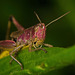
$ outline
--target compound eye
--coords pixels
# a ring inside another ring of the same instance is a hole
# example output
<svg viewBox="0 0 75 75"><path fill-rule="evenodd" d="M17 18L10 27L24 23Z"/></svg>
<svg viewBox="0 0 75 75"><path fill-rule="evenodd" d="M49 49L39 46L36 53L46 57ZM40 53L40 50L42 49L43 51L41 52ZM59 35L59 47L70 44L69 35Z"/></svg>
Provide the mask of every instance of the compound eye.
<svg viewBox="0 0 75 75"><path fill-rule="evenodd" d="M41 24L39 24L40 28L43 28L43 25Z"/></svg>

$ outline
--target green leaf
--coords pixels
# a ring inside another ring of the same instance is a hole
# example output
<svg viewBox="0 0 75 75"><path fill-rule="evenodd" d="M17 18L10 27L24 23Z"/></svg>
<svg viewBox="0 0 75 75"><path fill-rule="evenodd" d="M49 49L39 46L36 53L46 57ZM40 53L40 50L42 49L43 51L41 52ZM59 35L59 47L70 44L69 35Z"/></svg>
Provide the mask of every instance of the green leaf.
<svg viewBox="0 0 75 75"><path fill-rule="evenodd" d="M63 68L66 66L70 65L75 63L75 46L68 48L61 48L57 47L49 48L45 48L48 52L46 53L43 51L42 50L33 52L29 52L28 49L27 49L20 51L17 57L18 60L23 64L24 68L22 71L21 68L19 64L16 62L14 60L10 66L9 62L11 59L11 57L9 56L2 59L0 59L0 75L38 75L38 74L40 75L45 74L49 72L50 73L52 71Z"/></svg>

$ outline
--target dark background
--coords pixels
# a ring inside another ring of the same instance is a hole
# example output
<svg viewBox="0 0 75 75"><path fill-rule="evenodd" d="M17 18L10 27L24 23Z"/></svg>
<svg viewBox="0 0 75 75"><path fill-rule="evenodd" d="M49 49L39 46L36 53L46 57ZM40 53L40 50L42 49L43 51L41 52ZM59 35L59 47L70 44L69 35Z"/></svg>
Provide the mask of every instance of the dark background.
<svg viewBox="0 0 75 75"><path fill-rule="evenodd" d="M5 40L6 33L7 27L8 19L10 15L14 15L17 20L18 20L20 24L24 26L26 28L30 27L37 24L38 22L39 24L39 22L36 17L34 13L34 11L36 11L40 17L43 23L47 24L54 19L55 19L65 13L69 11L71 11L71 13L70 13L61 19L51 25L47 28L45 43L48 43L53 45L57 47L69 47L75 44L75 0L7 0L3 1L5 0L0 0L0 40ZM13 23L12 22L11 31L12 32L17 30Z"/></svg>

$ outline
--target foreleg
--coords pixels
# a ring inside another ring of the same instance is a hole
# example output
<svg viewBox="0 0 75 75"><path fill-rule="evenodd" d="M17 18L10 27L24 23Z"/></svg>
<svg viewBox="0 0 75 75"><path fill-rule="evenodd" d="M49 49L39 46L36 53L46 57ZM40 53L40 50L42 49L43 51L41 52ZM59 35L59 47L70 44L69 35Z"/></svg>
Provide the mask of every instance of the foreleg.
<svg viewBox="0 0 75 75"><path fill-rule="evenodd" d="M33 51L42 50L46 53L48 52L43 48L36 48L30 51ZM53 47L53 45L43 43L45 44L42 44L49 47Z"/></svg>
<svg viewBox="0 0 75 75"><path fill-rule="evenodd" d="M44 43L42 44L48 47L53 47L53 45L48 44Z"/></svg>
<svg viewBox="0 0 75 75"><path fill-rule="evenodd" d="M48 52L43 48L37 48L32 50L31 49L31 53L33 51L43 50L46 54Z"/></svg>

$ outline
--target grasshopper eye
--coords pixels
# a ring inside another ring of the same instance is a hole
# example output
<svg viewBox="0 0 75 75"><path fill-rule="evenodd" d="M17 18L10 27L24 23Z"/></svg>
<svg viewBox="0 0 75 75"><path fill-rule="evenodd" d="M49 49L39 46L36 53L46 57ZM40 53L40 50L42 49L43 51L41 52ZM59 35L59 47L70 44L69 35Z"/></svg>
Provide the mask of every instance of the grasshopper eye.
<svg viewBox="0 0 75 75"><path fill-rule="evenodd" d="M43 28L43 25L39 26L42 28Z"/></svg>
<svg viewBox="0 0 75 75"><path fill-rule="evenodd" d="M38 27L43 28L43 25L41 24L38 25L40 26Z"/></svg>

